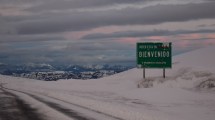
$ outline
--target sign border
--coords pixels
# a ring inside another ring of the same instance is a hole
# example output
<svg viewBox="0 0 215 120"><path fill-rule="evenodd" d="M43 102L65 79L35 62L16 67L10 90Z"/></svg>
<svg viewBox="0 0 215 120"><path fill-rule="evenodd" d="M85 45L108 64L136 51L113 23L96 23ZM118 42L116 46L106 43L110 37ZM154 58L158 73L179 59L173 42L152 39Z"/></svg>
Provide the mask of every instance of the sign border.
<svg viewBox="0 0 215 120"><path fill-rule="evenodd" d="M137 68L141 68L154 69L171 69L172 67L172 42L137 42L136 45L136 64ZM143 43L148 44L146 43L151 44L169 44L170 46L170 62L171 62L169 67L164 67L166 66L162 67L145 67L141 64L138 64L138 59L139 61L138 57L139 59L138 55L138 51L139 47L138 49L138 44L145 44Z"/></svg>

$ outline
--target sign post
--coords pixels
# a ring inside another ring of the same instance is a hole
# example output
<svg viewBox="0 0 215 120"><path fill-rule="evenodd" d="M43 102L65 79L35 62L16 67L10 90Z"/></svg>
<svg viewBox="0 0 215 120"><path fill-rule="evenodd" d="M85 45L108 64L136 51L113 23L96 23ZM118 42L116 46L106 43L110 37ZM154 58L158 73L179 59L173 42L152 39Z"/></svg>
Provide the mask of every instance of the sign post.
<svg viewBox="0 0 215 120"><path fill-rule="evenodd" d="M143 68L143 77L145 80L145 68Z"/></svg>
<svg viewBox="0 0 215 120"><path fill-rule="evenodd" d="M163 69L163 76L165 79L165 68L171 68L172 66L172 43L157 43L147 42L145 43L137 43L137 54L136 52L137 60L137 65L139 68L143 68L143 76L145 79L145 69L148 68L158 68Z"/></svg>
<svg viewBox="0 0 215 120"><path fill-rule="evenodd" d="M163 78L165 78L165 68L163 68Z"/></svg>

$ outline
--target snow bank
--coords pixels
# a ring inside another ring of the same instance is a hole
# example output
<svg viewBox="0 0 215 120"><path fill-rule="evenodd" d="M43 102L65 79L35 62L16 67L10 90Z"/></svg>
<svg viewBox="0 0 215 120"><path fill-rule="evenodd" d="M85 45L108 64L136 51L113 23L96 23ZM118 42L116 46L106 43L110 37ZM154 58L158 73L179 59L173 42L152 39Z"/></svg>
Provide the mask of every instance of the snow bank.
<svg viewBox="0 0 215 120"><path fill-rule="evenodd" d="M186 88L190 89L195 88L205 88L214 89L215 85L215 62L214 64L215 57L214 50L215 52L215 47L207 47L209 48L204 48L193 51L183 54L174 57L173 60L173 65L172 69L167 70L167 78L163 79L161 76L159 77L156 76L158 73L153 70L149 70L149 77L144 80L139 81L137 86L146 88L151 87L171 87L169 88L175 87ZM154 74L152 76L151 72L152 73ZM160 70L161 74L162 70Z"/></svg>

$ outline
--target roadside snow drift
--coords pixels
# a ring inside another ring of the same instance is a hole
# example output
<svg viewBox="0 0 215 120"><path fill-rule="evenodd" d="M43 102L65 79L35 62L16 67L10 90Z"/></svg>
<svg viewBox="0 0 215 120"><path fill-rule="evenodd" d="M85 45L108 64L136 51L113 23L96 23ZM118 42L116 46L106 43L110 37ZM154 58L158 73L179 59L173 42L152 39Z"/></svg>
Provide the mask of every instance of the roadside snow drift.
<svg viewBox="0 0 215 120"><path fill-rule="evenodd" d="M111 76L100 79L90 80L63 80L50 82L5 76L0 76L1 83L6 83L4 87L26 92L36 95L42 95L47 97L47 99L59 99L69 103L81 106L85 108L118 118L128 120L214 120L215 116L215 66L214 62L215 58L215 47L208 47L189 52L184 54L178 55L173 58L173 65L172 69L166 69L166 79L162 78L162 69L146 69L146 79L142 79L142 69L133 69ZM102 119L98 115L97 119ZM57 103L63 106L63 103ZM69 106L65 106L69 110Z"/></svg>

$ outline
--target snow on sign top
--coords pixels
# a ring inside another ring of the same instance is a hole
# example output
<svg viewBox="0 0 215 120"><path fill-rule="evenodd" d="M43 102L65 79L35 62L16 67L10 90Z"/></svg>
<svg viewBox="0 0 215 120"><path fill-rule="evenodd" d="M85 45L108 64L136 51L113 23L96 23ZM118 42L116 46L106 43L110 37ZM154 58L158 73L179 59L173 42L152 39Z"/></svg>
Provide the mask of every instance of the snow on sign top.
<svg viewBox="0 0 215 120"><path fill-rule="evenodd" d="M141 68L171 68L172 66L172 47L172 43L151 43L147 42L145 43L137 43L137 66Z"/></svg>

